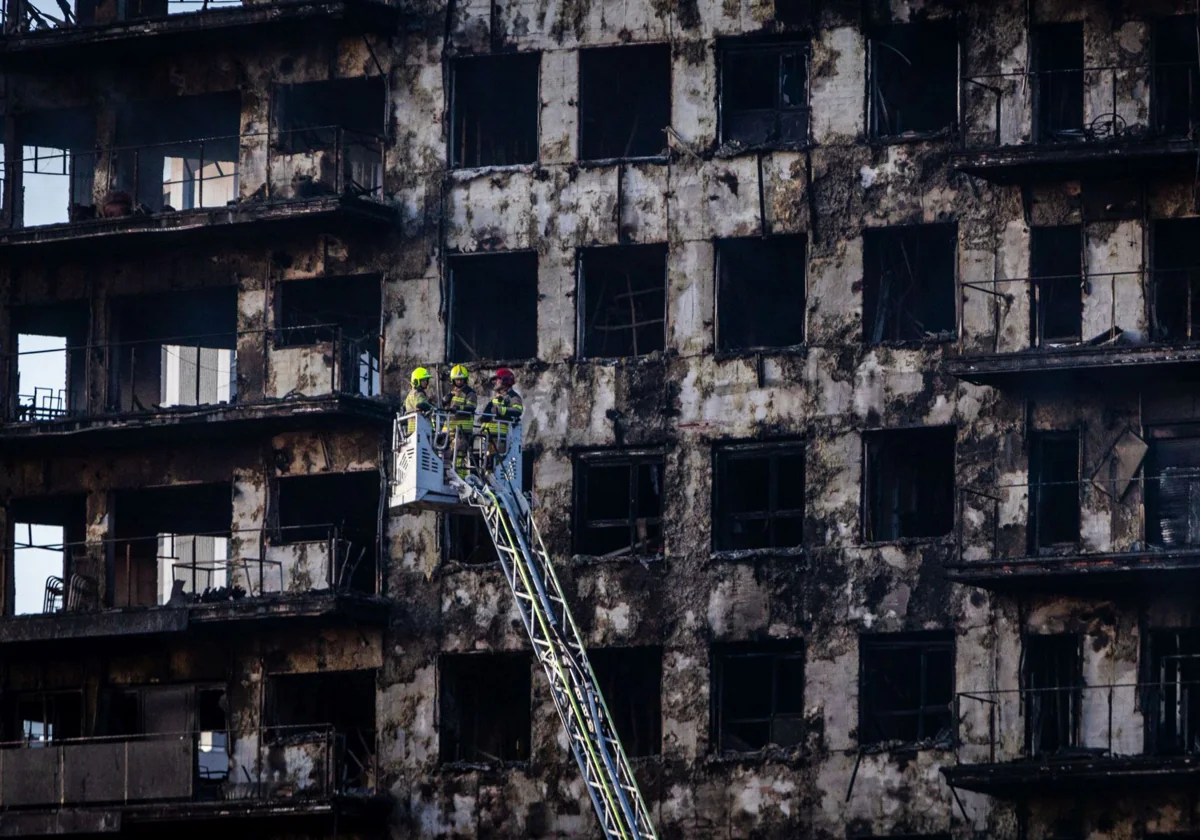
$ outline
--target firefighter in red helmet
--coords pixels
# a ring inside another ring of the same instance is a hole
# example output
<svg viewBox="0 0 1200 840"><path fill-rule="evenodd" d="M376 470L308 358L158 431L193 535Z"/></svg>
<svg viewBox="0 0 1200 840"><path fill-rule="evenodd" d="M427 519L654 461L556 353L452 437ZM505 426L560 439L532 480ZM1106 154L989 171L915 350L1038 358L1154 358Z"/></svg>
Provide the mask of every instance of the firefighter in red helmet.
<svg viewBox="0 0 1200 840"><path fill-rule="evenodd" d="M515 383L515 376L509 368L499 368L492 377L493 393L491 400L484 408L481 418L481 426L488 438L490 454L504 454L506 450L506 441L500 423L514 424L519 421L523 413L522 399L513 387Z"/></svg>

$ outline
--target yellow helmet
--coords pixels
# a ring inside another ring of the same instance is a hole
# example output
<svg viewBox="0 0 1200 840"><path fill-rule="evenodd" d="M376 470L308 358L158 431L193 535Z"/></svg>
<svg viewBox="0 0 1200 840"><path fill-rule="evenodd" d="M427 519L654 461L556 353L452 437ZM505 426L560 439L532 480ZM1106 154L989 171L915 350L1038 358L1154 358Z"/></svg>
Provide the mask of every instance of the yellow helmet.
<svg viewBox="0 0 1200 840"><path fill-rule="evenodd" d="M469 375L469 371L465 365L459 364L453 367L450 373L450 380L461 379L467 379Z"/></svg>
<svg viewBox="0 0 1200 840"><path fill-rule="evenodd" d="M416 367L411 374L411 382L413 386L417 386L422 382L429 380L431 376L428 370L424 367Z"/></svg>

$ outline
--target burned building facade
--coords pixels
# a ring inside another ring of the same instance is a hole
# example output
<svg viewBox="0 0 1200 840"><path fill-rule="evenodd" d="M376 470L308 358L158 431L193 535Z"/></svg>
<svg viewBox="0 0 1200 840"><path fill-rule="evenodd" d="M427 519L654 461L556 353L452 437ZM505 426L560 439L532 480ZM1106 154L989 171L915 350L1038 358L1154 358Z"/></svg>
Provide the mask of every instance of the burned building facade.
<svg viewBox="0 0 1200 840"><path fill-rule="evenodd" d="M7 0L0 56L4 116L0 264L0 533L0 836L78 834L395 837L600 837L483 523L475 516L390 509L394 420L414 365L470 364L479 388L500 364L515 369L524 402L525 482L662 838L1183 838L1200 836L1193 778L1200 772L1200 691L1200 620L1193 595L1200 530L1200 410L1192 393L1200 354L1197 153L1197 13L1191 0L746 0L742 2L264 0Z"/></svg>

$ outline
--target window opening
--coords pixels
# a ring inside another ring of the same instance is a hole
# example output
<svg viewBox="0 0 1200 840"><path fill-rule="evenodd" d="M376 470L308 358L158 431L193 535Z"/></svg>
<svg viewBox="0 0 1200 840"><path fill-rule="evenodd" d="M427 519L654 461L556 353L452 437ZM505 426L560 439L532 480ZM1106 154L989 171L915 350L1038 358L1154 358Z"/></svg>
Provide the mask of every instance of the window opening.
<svg viewBox="0 0 1200 840"><path fill-rule="evenodd" d="M582 342L585 357L593 358L638 356L661 351L665 348L666 324L666 266L667 250L665 245L635 245L583 249L580 258L580 279L583 287Z"/></svg>
<svg viewBox="0 0 1200 840"><path fill-rule="evenodd" d="M527 761L530 756L531 722L531 679L529 658L522 654L463 654L440 656L439 703L440 760L444 763Z"/></svg>
<svg viewBox="0 0 1200 840"><path fill-rule="evenodd" d="M195 726L198 738L197 771L201 783L214 783L227 781L229 774L229 748L228 719L229 709L227 693L224 688L197 688L195 700L196 716Z"/></svg>
<svg viewBox="0 0 1200 840"><path fill-rule="evenodd" d="M332 776L322 782L325 789L366 789L371 787L376 747L376 698L377 672L373 670L347 670L312 673L268 675L266 682L264 718L267 742L276 744L317 743L326 745L326 771Z"/></svg>
<svg viewBox="0 0 1200 840"><path fill-rule="evenodd" d="M1034 92L1037 134L1039 142L1066 142L1082 140L1084 133L1084 51L1082 22L1045 24L1036 27L1033 34L1036 80Z"/></svg>
<svg viewBox="0 0 1200 840"><path fill-rule="evenodd" d="M878 30L870 41L872 64L871 131L875 138L891 138L932 134L953 128L957 118L958 80L958 43L955 21L947 20L891 25Z"/></svg>
<svg viewBox="0 0 1200 840"><path fill-rule="evenodd" d="M773 747L793 747L801 744L804 737L804 656L802 648L796 645L742 645L722 646L714 649L716 745L721 752L751 752Z"/></svg>
<svg viewBox="0 0 1200 840"><path fill-rule="evenodd" d="M456 167L483 167L535 163L538 157L538 125L539 103L538 86L540 53L459 58L452 63L453 80L452 165Z"/></svg>
<svg viewBox="0 0 1200 840"><path fill-rule="evenodd" d="M617 734L627 755L634 758L659 755L661 751L661 707L662 649L657 647L639 647L635 648L601 648L589 650L588 655Z"/></svg>
<svg viewBox="0 0 1200 840"><path fill-rule="evenodd" d="M717 349L726 352L793 347L804 343L805 311L806 237L797 235L762 238L743 238L718 241L716 247L718 269L717 322Z"/></svg>
<svg viewBox="0 0 1200 840"><path fill-rule="evenodd" d="M943 536L952 530L954 514L954 476L956 431L952 426L868 432L865 436L865 538L872 542Z"/></svg>
<svg viewBox="0 0 1200 840"><path fill-rule="evenodd" d="M285 544L328 541L332 551L329 583L336 588L346 588L362 592L374 592L376 568L380 494L380 480L378 470L358 471L282 477L278 479L275 506L278 524L274 542Z"/></svg>
<svg viewBox="0 0 1200 840"><path fill-rule="evenodd" d="M18 697L15 706L15 723L18 736L27 746L37 747L61 740L81 737L83 730L83 702L82 693L77 691L31 693Z"/></svg>
<svg viewBox="0 0 1200 840"><path fill-rule="evenodd" d="M1146 748L1160 755L1200 754L1200 671L1200 631L1194 628L1176 629L1156 629L1149 632L1147 642L1149 667L1146 675L1147 695L1141 708L1146 709Z"/></svg>
<svg viewBox="0 0 1200 840"><path fill-rule="evenodd" d="M1080 533L1080 452L1079 437L1076 432L1037 432L1032 437L1031 468L1034 478L1032 511L1034 520L1031 531L1033 551L1064 545L1077 545Z"/></svg>
<svg viewBox="0 0 1200 840"><path fill-rule="evenodd" d="M717 451L717 527L715 535L718 550L732 550L774 548L795 548L803 545L805 465L804 448L799 445L750 445L728 447Z"/></svg>
<svg viewBox="0 0 1200 840"><path fill-rule="evenodd" d="M275 287L277 326L272 340L276 348L331 344L338 358L339 388L342 392L362 396L378 396L381 392L381 288L378 276L334 277L279 282Z"/></svg>
<svg viewBox="0 0 1200 840"><path fill-rule="evenodd" d="M444 556L447 561L469 565L484 565L500 562L498 555L481 513L476 510L466 513L449 513L442 516L442 527ZM532 497L533 487L533 478L536 456L533 449L523 448L522 453L522 491Z"/></svg>
<svg viewBox="0 0 1200 840"><path fill-rule="evenodd" d="M859 698L860 716L859 731L861 744L949 742L952 737L952 705L954 694L954 650L952 633L938 631L931 633L860 635L861 674Z"/></svg>
<svg viewBox="0 0 1200 840"><path fill-rule="evenodd" d="M1026 636L1024 640L1023 665L1026 730L1026 753L1028 757L1040 757L1068 751L1079 746L1080 711L1082 698L1082 665L1079 637L1069 634Z"/></svg>
<svg viewBox="0 0 1200 840"><path fill-rule="evenodd" d="M1197 53L1197 41L1194 15L1179 15L1156 20L1153 25L1154 66L1152 96L1156 126L1160 132L1173 137L1191 137L1196 125L1197 111L1197 92L1200 88L1200 58Z"/></svg>
<svg viewBox="0 0 1200 840"><path fill-rule="evenodd" d="M802 146L808 141L808 44L803 42L767 43L731 42L723 45L721 53L721 125L723 142L734 142L750 147L776 144L782 146Z"/></svg>
<svg viewBox="0 0 1200 840"><path fill-rule="evenodd" d="M1146 523L1147 539L1151 545L1167 549L1183 549L1200 545L1200 439L1193 428L1178 429L1179 437L1150 439L1145 463L1146 489Z"/></svg>
<svg viewBox="0 0 1200 840"><path fill-rule="evenodd" d="M39 422L56 420L76 412L85 405L86 358L85 354L88 326L87 306L76 304L59 305L12 308L12 324L17 336L17 356L16 419L20 422Z"/></svg>
<svg viewBox="0 0 1200 840"><path fill-rule="evenodd" d="M1165 342L1178 342L1193 341L1200 337L1200 263L1195 254L1195 243L1200 235L1200 219L1176 219L1153 221L1153 262L1154 320L1156 339Z"/></svg>
<svg viewBox="0 0 1200 840"><path fill-rule="evenodd" d="M580 96L579 106L582 160L649 157L665 154L667 147L665 128L671 121L671 67L670 46L665 44L583 49L579 54Z"/></svg>
<svg viewBox="0 0 1200 840"><path fill-rule="evenodd" d="M26 227L77 221L88 216L86 208L91 207L94 176L96 168L95 141L95 115L86 109L63 109L22 114L16 118L16 136L22 151L21 168L22 203L23 211L15 221Z"/></svg>
<svg viewBox="0 0 1200 840"><path fill-rule="evenodd" d="M69 583L72 571L68 563L70 546L77 546L85 539L86 501L85 496L65 496L16 499L10 503L8 511L13 531L12 571L14 586L14 598L8 609L8 614L19 615L51 613L82 605L69 604Z"/></svg>
<svg viewBox="0 0 1200 840"><path fill-rule="evenodd" d="M1033 277L1034 313L1033 319L1035 340L1038 346L1080 342L1082 328L1083 272L1081 242L1081 228L1078 224L1052 227L1036 227L1031 230L1031 268Z"/></svg>
<svg viewBox="0 0 1200 840"><path fill-rule="evenodd" d="M928 224L866 229L864 235L864 339L871 345L889 342L946 341L954 338L956 325L955 291L957 228L955 224Z"/></svg>
<svg viewBox="0 0 1200 840"><path fill-rule="evenodd" d="M450 279L449 358L462 361L526 360L537 356L538 296L538 260L536 252L519 252L452 256L449 260Z"/></svg>
<svg viewBox="0 0 1200 840"><path fill-rule="evenodd" d="M603 557L636 556L656 556L662 552L662 495L663 459L661 455L630 456L610 455L590 455L577 459L575 470L576 504L575 553Z"/></svg>

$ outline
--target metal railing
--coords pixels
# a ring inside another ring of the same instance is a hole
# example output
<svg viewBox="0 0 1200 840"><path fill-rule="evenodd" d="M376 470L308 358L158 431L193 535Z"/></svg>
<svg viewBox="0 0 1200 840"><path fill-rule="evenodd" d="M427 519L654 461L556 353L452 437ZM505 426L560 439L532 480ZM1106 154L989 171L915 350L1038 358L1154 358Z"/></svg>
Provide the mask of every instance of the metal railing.
<svg viewBox="0 0 1200 840"><path fill-rule="evenodd" d="M135 216L150 216L192 209L237 206L246 202L307 200L324 196L383 197L384 137L333 125L325 125L245 134L182 139L171 142L82 150L49 150L26 146L33 154L11 161L7 168L30 174L70 178L69 205L59 223L75 223ZM242 163L260 157L264 167L256 174L263 180L244 194ZM33 200L32 188L26 188L26 200Z"/></svg>
<svg viewBox="0 0 1200 840"><path fill-rule="evenodd" d="M963 77L964 130L961 135L964 148L990 148L1028 143L1051 145L1070 143L1097 143L1159 138L1194 138L1197 124L1200 89L1200 68L1193 62L1162 62L1150 64L1094 66L1060 70L1023 70ZM1070 113L1052 113L1053 98L1071 106ZM1149 89L1150 103L1136 95L1137 89ZM1020 130L1031 118L1033 130L1032 138ZM1144 122L1137 115L1148 111L1149 116Z"/></svg>

